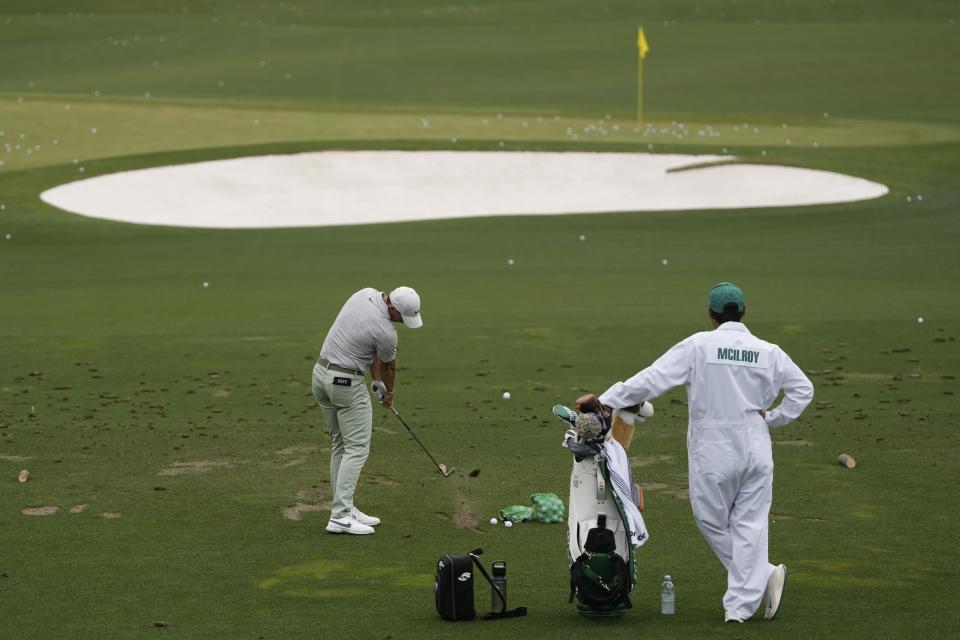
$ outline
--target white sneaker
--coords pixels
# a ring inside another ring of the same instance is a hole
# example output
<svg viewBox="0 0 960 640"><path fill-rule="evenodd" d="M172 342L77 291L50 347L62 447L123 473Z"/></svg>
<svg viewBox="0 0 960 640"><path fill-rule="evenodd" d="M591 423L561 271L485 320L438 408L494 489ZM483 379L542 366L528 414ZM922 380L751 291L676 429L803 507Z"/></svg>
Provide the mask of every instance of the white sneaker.
<svg viewBox="0 0 960 640"><path fill-rule="evenodd" d="M326 531L335 534L343 534L366 535L374 533L373 528L360 522L352 517L343 517L341 518L330 518L326 527Z"/></svg>
<svg viewBox="0 0 960 640"><path fill-rule="evenodd" d="M353 507L351 513L351 517L359 523L369 526L375 526L380 524L381 520L374 516L370 516L365 514L355 507Z"/></svg>
<svg viewBox="0 0 960 640"><path fill-rule="evenodd" d="M766 606L764 614L764 619L769 620L773 619L779 610L786 584L787 576L787 567L783 564L779 564L773 571L768 581L768 584L764 595L764 599Z"/></svg>
<svg viewBox="0 0 960 640"><path fill-rule="evenodd" d="M725 623L739 623L743 624L744 620L725 611L724 620Z"/></svg>

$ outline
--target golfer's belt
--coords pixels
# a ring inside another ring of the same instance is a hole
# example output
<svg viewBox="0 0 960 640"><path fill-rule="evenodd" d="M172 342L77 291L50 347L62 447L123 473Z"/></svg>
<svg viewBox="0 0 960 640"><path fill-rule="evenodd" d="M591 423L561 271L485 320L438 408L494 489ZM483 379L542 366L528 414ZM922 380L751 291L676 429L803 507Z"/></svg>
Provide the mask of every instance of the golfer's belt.
<svg viewBox="0 0 960 640"><path fill-rule="evenodd" d="M355 375L363 376L364 372L357 369L353 369L330 363L329 361L324 358L319 358L319 364L323 367L335 371Z"/></svg>

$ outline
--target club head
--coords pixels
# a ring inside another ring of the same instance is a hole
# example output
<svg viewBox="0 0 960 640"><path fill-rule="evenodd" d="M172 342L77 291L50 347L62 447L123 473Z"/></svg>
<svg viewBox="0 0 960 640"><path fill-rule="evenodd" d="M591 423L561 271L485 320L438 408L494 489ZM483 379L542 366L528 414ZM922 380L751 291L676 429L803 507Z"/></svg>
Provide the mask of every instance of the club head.
<svg viewBox="0 0 960 640"><path fill-rule="evenodd" d="M455 467L450 467L448 471L446 465L442 464L438 464L438 468L441 473L444 477L448 477L456 471Z"/></svg>

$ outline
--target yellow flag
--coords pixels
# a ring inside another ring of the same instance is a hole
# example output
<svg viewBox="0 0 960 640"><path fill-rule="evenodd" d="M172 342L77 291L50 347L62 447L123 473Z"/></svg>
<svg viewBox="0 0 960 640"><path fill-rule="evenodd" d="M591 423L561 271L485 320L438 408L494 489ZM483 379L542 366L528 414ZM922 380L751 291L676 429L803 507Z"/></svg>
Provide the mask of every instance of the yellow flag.
<svg viewBox="0 0 960 640"><path fill-rule="evenodd" d="M644 59L649 51L650 49L649 45L645 37L644 31L642 27L639 27L638 32L637 46L638 45L640 59Z"/></svg>

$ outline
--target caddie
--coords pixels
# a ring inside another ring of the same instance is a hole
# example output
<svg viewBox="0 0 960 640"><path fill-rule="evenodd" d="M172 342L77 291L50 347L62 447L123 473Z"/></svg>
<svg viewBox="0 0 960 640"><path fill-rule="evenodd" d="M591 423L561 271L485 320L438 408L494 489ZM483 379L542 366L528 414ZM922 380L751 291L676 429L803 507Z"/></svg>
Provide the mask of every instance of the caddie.
<svg viewBox="0 0 960 640"><path fill-rule="evenodd" d="M715 330L696 333L672 347L655 362L624 382L617 382L599 397L601 403L613 409L623 408L656 398L681 384L687 388L689 419L687 438L690 500L696 524L727 571L727 589L723 599L725 622L743 622L765 605L763 619L772 619L780 607L787 577L787 566L768 563L768 518L772 500L773 462L769 430L787 425L799 416L814 397L810 380L780 347L755 337L741 321L746 311L742 290L724 281L713 288L708 297L708 315ZM785 395L777 408L770 408L782 389Z"/></svg>
<svg viewBox="0 0 960 640"><path fill-rule="evenodd" d="M420 297L413 288L402 286L387 294L374 288L365 288L353 294L344 305L326 336L318 360L313 369L312 386L313 393L322 410L331 441L330 482L332 497L331 515L325 531L338 534L372 534L380 519L363 513L354 504L354 495L359 475L369 454L372 431L372 404L365 385L365 374L369 371L371 378L370 391L386 407L392 407L394 400L397 364L396 358L398 338L394 323L402 322L413 329L421 326Z"/></svg>

